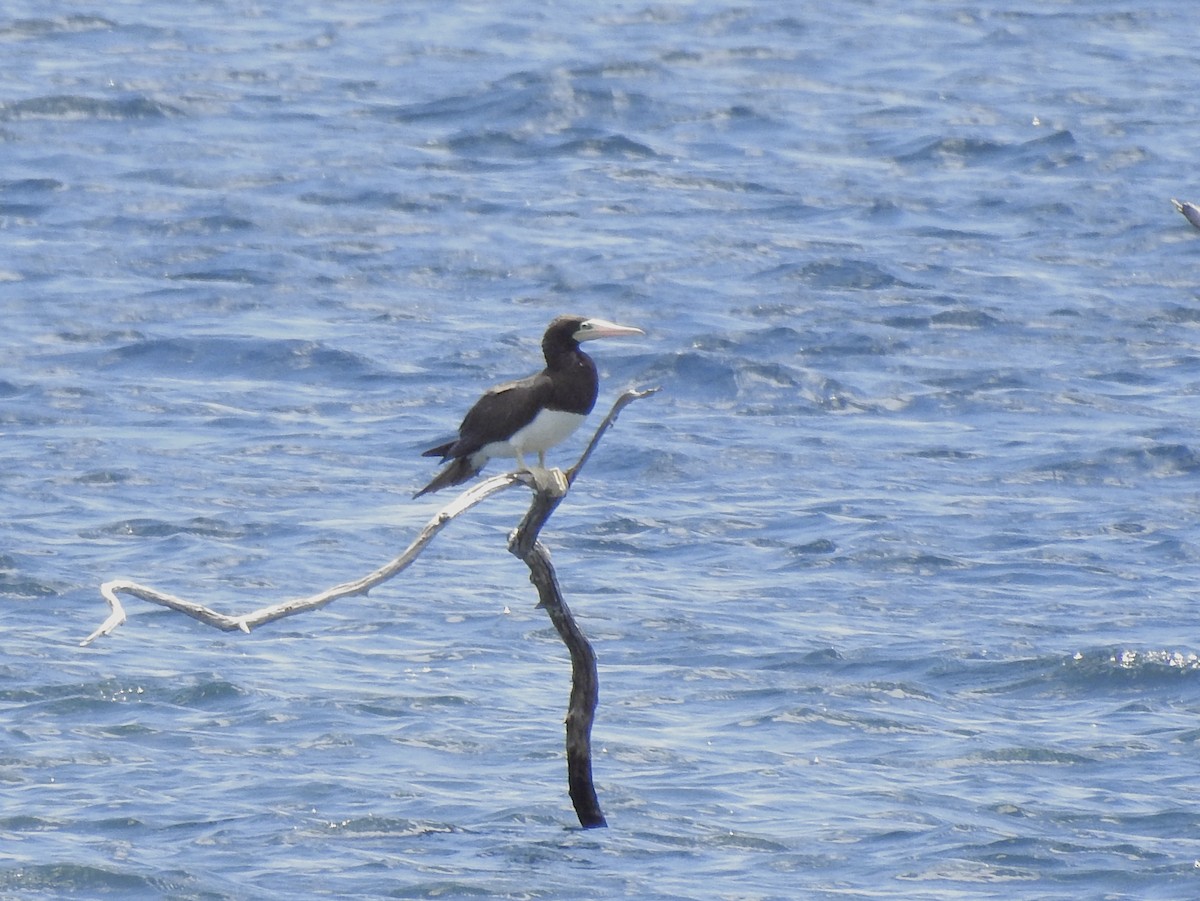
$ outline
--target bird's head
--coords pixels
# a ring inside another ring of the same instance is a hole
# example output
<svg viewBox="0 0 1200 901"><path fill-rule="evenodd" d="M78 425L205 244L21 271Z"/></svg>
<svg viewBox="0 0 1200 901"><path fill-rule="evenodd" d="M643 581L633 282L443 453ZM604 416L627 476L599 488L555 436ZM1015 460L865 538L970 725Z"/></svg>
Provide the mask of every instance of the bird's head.
<svg viewBox="0 0 1200 901"><path fill-rule="evenodd" d="M577 316L559 316L551 322L543 338L542 347L548 358L555 352L576 347L580 342L602 338L641 335L645 334L643 330L635 327L620 325L602 319Z"/></svg>

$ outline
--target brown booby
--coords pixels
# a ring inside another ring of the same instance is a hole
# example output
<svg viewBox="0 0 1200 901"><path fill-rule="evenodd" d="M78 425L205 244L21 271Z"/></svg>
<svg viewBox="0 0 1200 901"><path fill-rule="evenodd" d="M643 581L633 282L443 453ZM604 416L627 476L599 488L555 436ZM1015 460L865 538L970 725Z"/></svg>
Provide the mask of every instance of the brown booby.
<svg viewBox="0 0 1200 901"><path fill-rule="evenodd" d="M592 410L598 394L598 377L594 361L580 349L580 342L594 339L645 334L640 328L618 325L601 319L576 316L559 316L550 323L541 342L546 365L540 373L491 388L476 402L462 421L457 438L423 452L423 456L438 457L449 464L414 498L469 480L493 457L515 457L519 470L526 469L525 454L537 452L539 467L545 468L545 451L569 437Z"/></svg>

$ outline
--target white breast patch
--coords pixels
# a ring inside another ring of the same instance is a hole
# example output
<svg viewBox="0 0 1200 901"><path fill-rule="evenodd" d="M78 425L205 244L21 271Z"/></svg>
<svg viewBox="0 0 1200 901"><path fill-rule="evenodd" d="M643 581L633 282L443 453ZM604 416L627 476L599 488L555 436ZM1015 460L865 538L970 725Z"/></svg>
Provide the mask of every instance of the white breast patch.
<svg viewBox="0 0 1200 901"><path fill-rule="evenodd" d="M542 452L560 443L576 431L585 419L585 415L560 411L541 410L531 423L516 432L508 441L491 443L482 448L481 452L490 457L515 457L519 451L522 455Z"/></svg>

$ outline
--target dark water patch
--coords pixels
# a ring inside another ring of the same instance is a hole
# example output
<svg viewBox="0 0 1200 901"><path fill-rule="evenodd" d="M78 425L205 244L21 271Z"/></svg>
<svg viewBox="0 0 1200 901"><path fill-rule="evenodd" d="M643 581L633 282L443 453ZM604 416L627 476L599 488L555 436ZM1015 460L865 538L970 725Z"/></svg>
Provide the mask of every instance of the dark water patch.
<svg viewBox="0 0 1200 901"><path fill-rule="evenodd" d="M444 211L448 198L440 198L416 197L396 192L370 189L372 190L361 190L306 192L298 198L303 203L327 207L343 206L356 209L376 209L415 214L431 214L437 211Z"/></svg>
<svg viewBox="0 0 1200 901"><path fill-rule="evenodd" d="M668 386L678 384L682 390L671 392L683 396L702 396L705 403L734 401L738 395L737 375L733 364L712 354L694 351L685 351L664 357L656 364L648 368L643 377L646 382Z"/></svg>
<svg viewBox="0 0 1200 901"><path fill-rule="evenodd" d="M67 863L25 864L0 870L0 890L15 892L15 897L23 897L26 892L46 892L48 897L158 897L161 892L171 892L175 887L169 881L147 877L113 867L104 867Z"/></svg>
<svg viewBox="0 0 1200 901"><path fill-rule="evenodd" d="M768 352L772 350L796 351L803 347L802 333L790 326L772 326L767 328L743 332L708 334L697 336L693 341L693 348L710 351L739 351L747 353L759 350Z"/></svg>
<svg viewBox="0 0 1200 901"><path fill-rule="evenodd" d="M531 95L506 91L503 86L490 86L477 93L470 93L441 97L435 100L400 106L382 105L374 108L371 112L399 123L416 124L431 122L459 123L473 120L486 121L498 118L503 119L511 115L519 115L525 111Z"/></svg>
<svg viewBox="0 0 1200 901"><path fill-rule="evenodd" d="M765 138L773 132L785 131L789 124L748 103L736 103L728 105L715 107L705 112L703 121L713 122L718 128L725 129L736 136L739 141L744 140L752 134ZM739 153L743 152L730 146L721 147L712 148L715 155L731 152Z"/></svg>
<svg viewBox="0 0 1200 901"><path fill-rule="evenodd" d="M4 181L0 179L0 217L5 217L22 220L32 220L46 212L50 207L46 200L47 195L61 190L66 186L56 179L44 178L28 178Z"/></svg>
<svg viewBox="0 0 1200 901"><path fill-rule="evenodd" d="M873 221L893 226L903 219L907 211L898 203L885 199L876 199L866 212L866 216Z"/></svg>
<svg viewBox="0 0 1200 901"><path fill-rule="evenodd" d="M992 233L978 230L967 230L959 228L952 228L941 226L919 226L911 228L909 233L915 237L947 242L961 242L970 241L974 242L995 240L996 235Z"/></svg>
<svg viewBox="0 0 1200 901"><path fill-rule="evenodd" d="M886 271L878 264L868 260L848 258L802 263L785 263L757 273L755 278L766 281L789 280L800 281L812 288L858 290L870 291L903 288L917 289L918 285L908 283Z"/></svg>
<svg viewBox="0 0 1200 901"><path fill-rule="evenodd" d="M32 220L46 212L48 207L42 204L20 203L8 202L0 200L0 218L12 220ZM11 227L11 221L7 224Z"/></svg>
<svg viewBox="0 0 1200 901"><path fill-rule="evenodd" d="M168 236L212 236L253 230L257 227L254 221L246 218L228 214L212 214L202 216L164 221L160 223L152 223L150 226L153 231Z"/></svg>
<svg viewBox="0 0 1200 901"><path fill-rule="evenodd" d="M259 379L287 379L296 377L328 379L331 384L343 379L378 375L379 371L371 362L356 354L314 342L292 339L276 340L209 336L196 338L144 339L109 352L103 359L104 366L132 372L151 372L166 376L189 374L208 378Z"/></svg>
<svg viewBox="0 0 1200 901"><path fill-rule="evenodd" d="M382 702L378 700L354 705L355 709L371 716L389 719L411 715L422 716L429 715L435 711L460 710L471 706L471 700L462 695L406 694ZM415 653L407 654L405 660L411 663L420 662L443 661L450 659L445 653Z"/></svg>
<svg viewBox="0 0 1200 901"><path fill-rule="evenodd" d="M808 382L806 374L796 370L789 366L777 363L764 364L748 362L739 367L738 374L739 387L744 391L792 389L799 388Z"/></svg>
<svg viewBox="0 0 1200 901"><path fill-rule="evenodd" d="M0 104L0 121L9 121L30 119L139 121L163 119L182 116L184 112L179 108L138 95L115 99L106 99L77 95L57 95L40 97Z"/></svg>
<svg viewBox="0 0 1200 901"><path fill-rule="evenodd" d="M250 696L240 688L225 680L215 677L199 681L194 684L175 691L169 696L170 703L187 708L227 707L231 701L242 701Z"/></svg>
<svg viewBox="0 0 1200 901"><path fill-rule="evenodd" d="M456 154L473 157L488 157L506 159L517 159L529 157L540 157L543 153L543 145L538 142L531 143L526 136L503 131L494 128L463 133L444 139L442 146L447 150Z"/></svg>
<svg viewBox="0 0 1200 901"><path fill-rule="evenodd" d="M660 155L650 147L620 134L603 136L574 138L554 145L551 152L557 155L564 156L592 157L617 160L654 159Z"/></svg>
<svg viewBox="0 0 1200 901"><path fill-rule="evenodd" d="M0 575L0 597L15 599L33 600L56 596L60 593L60 589L51 583L32 576L13 571L2 571Z"/></svg>
<svg viewBox="0 0 1200 901"><path fill-rule="evenodd" d="M74 477L74 481L79 484L96 486L119 485L129 482L133 477L132 472L119 470L93 470Z"/></svg>
<svg viewBox="0 0 1200 901"><path fill-rule="evenodd" d="M786 555L793 558L804 559L809 559L816 556L825 556L836 553L838 549L836 544L829 539L821 538L801 544L793 545L786 549Z"/></svg>
<svg viewBox="0 0 1200 901"><path fill-rule="evenodd" d="M1086 377L1097 380L1125 386L1138 386L1142 387L1155 384L1158 380L1153 376L1145 372L1126 370L1114 370L1088 373Z"/></svg>
<svg viewBox="0 0 1200 901"><path fill-rule="evenodd" d="M986 312L978 310L961 309L944 311L933 315L930 319L930 324L935 327L973 329L983 329L995 327L1000 324L1000 320Z"/></svg>
<svg viewBox="0 0 1200 901"><path fill-rule="evenodd" d="M139 722L130 722L126 721L91 727L89 731L92 735L112 738L121 740L134 739L146 736L152 736L156 734L156 729Z"/></svg>
<svg viewBox="0 0 1200 901"><path fill-rule="evenodd" d="M1147 685L1160 684L1174 684L1184 679L1190 684L1200 684L1200 657L1197 653L1157 649L1143 650L1115 648L1109 650L1073 655L1068 666L1072 676L1087 681L1099 681L1114 680L1121 685L1128 681Z"/></svg>
<svg viewBox="0 0 1200 901"><path fill-rule="evenodd" d="M749 367L753 367L754 372L780 380L781 384L793 386L810 379L811 375L791 361L807 358L841 358L859 356L880 357L903 352L908 345L899 340L882 340L870 334L850 329L800 329L787 325L776 325L763 329L757 329L725 335L704 336L695 340L694 346L703 349L728 351L730 355L760 361L743 363L739 370L750 375Z"/></svg>
<svg viewBox="0 0 1200 901"><path fill-rule="evenodd" d="M971 569L973 564L969 561L946 555L925 552L887 551L870 549L857 555L854 562L870 571L882 571L896 574L932 576L947 570Z"/></svg>
<svg viewBox="0 0 1200 901"><path fill-rule="evenodd" d="M174 281L197 282L221 282L254 286L263 286L273 284L273 279L256 270L252 270L241 267L215 267L210 269L194 270L170 273L166 277Z"/></svg>
<svg viewBox="0 0 1200 901"><path fill-rule="evenodd" d="M204 178L204 170L173 168L164 165L145 168L137 168L126 171L119 176L124 181L146 185L198 189L208 189L212 184Z"/></svg>
<svg viewBox="0 0 1200 901"><path fill-rule="evenodd" d="M75 327L57 331L54 336L62 342L70 344L91 345L107 344L145 340L145 336L137 330L101 328L85 328Z"/></svg>
<svg viewBox="0 0 1200 901"><path fill-rule="evenodd" d="M1200 470L1200 453L1185 444L1174 443L1170 444L1154 444L1138 448L1112 447L1090 455L1070 454L1058 454L1052 459L1034 466L1029 472L1034 479L1047 478L1066 483L1089 484L1107 484L1141 475L1156 478L1173 478L1191 475Z"/></svg>
<svg viewBox="0 0 1200 901"><path fill-rule="evenodd" d="M998 320L987 313L979 313L969 310L951 310L938 313L931 313L927 316L911 313L903 313L898 316L889 316L880 321L891 329L918 330L930 329L940 326L944 329L983 329L998 324Z"/></svg>
<svg viewBox="0 0 1200 901"><path fill-rule="evenodd" d="M985 455L948 447L934 447L908 452L904 455L919 459L935 461L957 462L980 459Z"/></svg>
<svg viewBox="0 0 1200 901"><path fill-rule="evenodd" d="M976 881L1001 884L1017 880L1039 878L1035 875L1045 869L1062 871L1066 862L1054 856L1064 850L1040 838L1020 836L1004 838L989 842L968 844L958 849L959 853L977 867L983 867L976 877ZM1047 872L1043 878L1049 877Z"/></svg>
<svg viewBox="0 0 1200 901"><path fill-rule="evenodd" d="M896 162L906 165L931 165L941 168L965 168L991 166L1032 169L1036 171L1059 168L1080 163L1084 158L1075 148L1076 141L1068 130L1059 130L1048 135L1025 141L1011 141L971 136L938 136L915 141L894 156Z"/></svg>
<svg viewBox="0 0 1200 901"><path fill-rule="evenodd" d="M1080 164L1086 161L1084 154L1076 150L1077 142L1070 130L1061 129L1044 136L1019 144L1013 161L1018 164L1024 164L1036 171L1049 171Z"/></svg>
<svg viewBox="0 0 1200 901"><path fill-rule="evenodd" d="M117 521L101 528L81 531L80 538L95 539L113 537L164 538L179 535L189 535L220 540L232 540L245 539L259 533L259 528L251 525L236 525L206 517L197 517L185 522L176 523L150 518L139 518Z"/></svg>
<svg viewBox="0 0 1200 901"><path fill-rule="evenodd" d="M643 115L654 115L659 102L638 91L617 89L613 77L585 67L548 72L531 70L513 73L483 85L479 89L402 106L386 105L373 108L373 113L395 121L414 125L431 124L476 125L479 132L500 122L522 122L522 131L531 131L528 123L547 123L550 127L536 130L545 133L559 131L562 124L643 121Z"/></svg>
<svg viewBox="0 0 1200 901"><path fill-rule="evenodd" d="M663 523L657 520L645 518L636 518L629 516L607 518L594 527L593 535L604 537L618 536L627 537L636 537L662 528Z"/></svg>
<svg viewBox="0 0 1200 901"><path fill-rule="evenodd" d="M840 663L846 658L834 647L822 647L811 650L766 651L759 658L760 665L765 669L773 671L803 671L815 669L824 669Z"/></svg>
<svg viewBox="0 0 1200 901"><path fill-rule="evenodd" d="M635 92L617 91L602 83L595 85L573 73L546 74L531 72L514 74L472 93L444 98L407 107L381 109L382 114L410 124L453 124L455 133L434 138L434 142L460 155L514 159L548 155L632 160L655 159L660 155L643 141L630 137L628 123L646 121L643 116L657 115L643 96Z"/></svg>
<svg viewBox="0 0 1200 901"><path fill-rule="evenodd" d="M495 889L481 888L471 883L455 879L431 879L425 878L403 886L397 886L388 892L388 896L399 899L430 899L495 897ZM529 866L536 862L526 859L518 862L523 866Z"/></svg>
<svg viewBox="0 0 1200 901"><path fill-rule="evenodd" d="M93 701L101 700L120 690L112 680L101 680L95 684L89 685L54 683L46 682L34 688L0 688L0 702L25 705L48 701L64 699L86 698Z"/></svg>
<svg viewBox="0 0 1200 901"><path fill-rule="evenodd" d="M1193 325L1200 325L1200 305L1189 306L1175 305L1170 305L1161 312L1150 317L1147 322L1158 323Z"/></svg>
<svg viewBox="0 0 1200 901"><path fill-rule="evenodd" d="M752 194L779 195L787 192L753 180L739 180L695 173L666 171L652 168L625 167L611 176L614 180L634 182L650 187L666 190L694 192L716 192L732 194ZM820 211L797 202L790 202L758 210L761 215L792 219L804 215L814 215Z"/></svg>
<svg viewBox="0 0 1200 901"><path fill-rule="evenodd" d="M923 383L958 397L969 397L997 393L1004 394L1012 392L1027 391L1036 392L1040 383L1034 375L1023 369L1004 369L981 367L974 369L948 372L940 375L923 378Z"/></svg>
<svg viewBox="0 0 1200 901"><path fill-rule="evenodd" d="M1093 758L1086 756L1043 747L1023 747L1019 746L986 750L972 755L972 759L980 764L1007 766L1015 764L1048 765L1086 765L1096 762Z"/></svg>
<svg viewBox="0 0 1200 901"><path fill-rule="evenodd" d="M928 732L930 728L919 722L907 722L899 718L859 709L843 709L834 705L809 706L804 705L761 717L756 724L779 723L808 726L818 730L831 728L837 730L852 729L867 735L920 735ZM862 687L846 690L842 697L857 697L863 693Z"/></svg>
<svg viewBox="0 0 1200 901"><path fill-rule="evenodd" d="M259 253L252 245L220 240L236 233L255 231L260 226L251 219L220 211L202 212L189 210L176 211L171 215L143 215L136 213L99 216L87 222L87 228L114 238L191 238L208 237L217 239L213 245L203 246L197 243L192 249L184 250L181 243L168 253L167 262L155 261L154 268L163 270L162 278L178 281L231 281L240 283L269 284L274 280L266 274L272 266L272 261ZM260 269L217 262L223 260L241 260L256 257L263 263ZM202 258L207 268L181 269L181 259L193 263Z"/></svg>
<svg viewBox="0 0 1200 901"><path fill-rule="evenodd" d="M31 717L43 713L49 716L76 719L87 725L81 727L112 737L140 736L155 730L140 718L131 720L128 711L130 705L151 704L164 701L176 688L173 680L166 682L146 681L130 682L109 678L98 677L93 683L59 682L45 682L35 686L0 689L0 702L17 706Z"/></svg>
<svg viewBox="0 0 1200 901"><path fill-rule="evenodd" d="M61 821L49 819L41 816L25 814L12 815L0 817L0 832L26 833L31 832L42 832L62 829L65 824Z"/></svg>
<svg viewBox="0 0 1200 901"><path fill-rule="evenodd" d="M117 28L117 23L109 19L93 15L79 14L53 18L22 18L0 25L0 39L39 39L65 34L75 34L96 31L109 31Z"/></svg>
<svg viewBox="0 0 1200 901"><path fill-rule="evenodd" d="M424 836L453 834L467 831L462 827L454 824L367 815L329 824L327 828L334 832L342 832L365 838L374 837L393 839L403 837L420 837Z"/></svg>
<svg viewBox="0 0 1200 901"><path fill-rule="evenodd" d="M966 690L990 694L1044 697L1084 697L1116 691L1135 694L1185 686L1192 690L1200 686L1200 658L1194 652L1159 649L1140 650L1116 647L1082 650L1068 656L1049 656L1004 661L967 663L957 671L946 671L942 676Z"/></svg>

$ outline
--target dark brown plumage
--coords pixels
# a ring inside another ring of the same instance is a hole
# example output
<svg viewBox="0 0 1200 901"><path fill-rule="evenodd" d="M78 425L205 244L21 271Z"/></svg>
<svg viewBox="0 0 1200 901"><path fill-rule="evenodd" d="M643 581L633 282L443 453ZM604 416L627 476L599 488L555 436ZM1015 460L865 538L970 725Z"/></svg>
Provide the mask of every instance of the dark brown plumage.
<svg viewBox="0 0 1200 901"><path fill-rule="evenodd" d="M449 463L416 497L467 481L479 472L492 456L514 456L520 469L526 468L524 454L537 452L540 466L544 466L544 452L573 433L594 406L598 391L598 376L592 359L580 349L579 342L604 337L644 334L640 329L578 316L559 316L550 323L541 342L546 365L541 372L523 379L498 385L485 393L467 413L454 440L425 451L422 456L436 456Z"/></svg>

